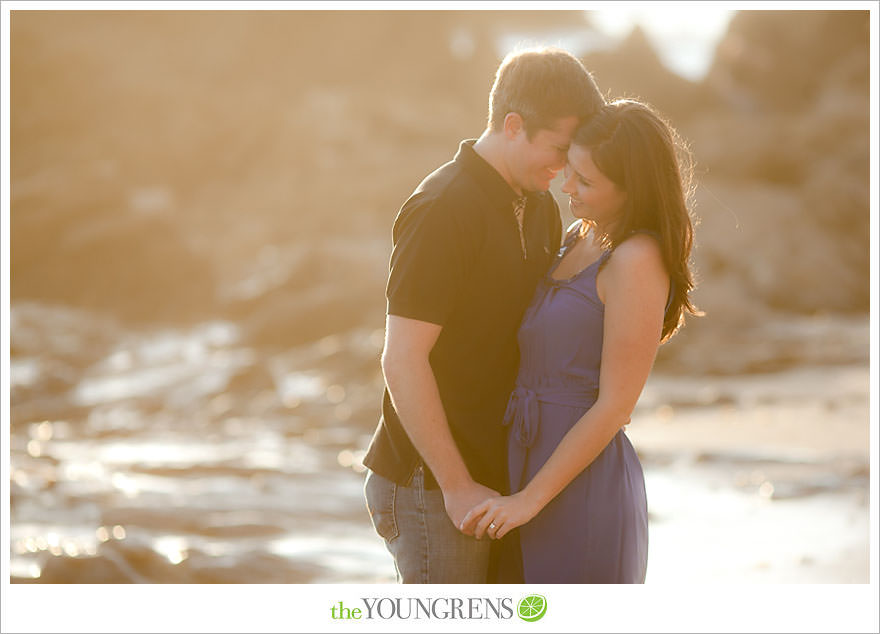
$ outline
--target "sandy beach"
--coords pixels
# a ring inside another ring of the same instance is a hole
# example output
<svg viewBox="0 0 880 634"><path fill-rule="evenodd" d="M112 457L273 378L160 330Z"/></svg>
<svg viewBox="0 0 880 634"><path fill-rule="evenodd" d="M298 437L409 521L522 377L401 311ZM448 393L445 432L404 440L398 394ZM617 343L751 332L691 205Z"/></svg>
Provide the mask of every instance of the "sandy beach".
<svg viewBox="0 0 880 634"><path fill-rule="evenodd" d="M42 357L49 332L66 322L69 339L56 341L58 358L76 342L101 348L87 315L28 305L12 312L21 342L13 373L11 550L13 582L294 583L390 583L395 579L391 560L369 523L362 497L363 466L359 463L375 423L380 336L374 331L356 330L267 357L237 339L236 328L217 324L149 335L124 330L104 332L116 344L93 358L69 386L60 381L59 370ZM869 396L867 360L836 365L801 364L773 373L692 376L654 371L627 429L646 472L650 519L649 583L865 583L868 579ZM857 333L867 350L867 319L807 320L826 339L840 332ZM38 397L42 390L57 391L55 398ZM26 341L42 342L29 354Z"/></svg>
<svg viewBox="0 0 880 634"><path fill-rule="evenodd" d="M628 432L645 463L651 521L651 539L648 582L705 581L732 583L868 583L869 542L869 477L868 372L865 366L799 368L772 375L679 381L660 376L650 382L641 415L636 416ZM660 394L680 393L686 382L691 394L718 393L726 404L675 407L663 403L651 409L645 402Z"/></svg>

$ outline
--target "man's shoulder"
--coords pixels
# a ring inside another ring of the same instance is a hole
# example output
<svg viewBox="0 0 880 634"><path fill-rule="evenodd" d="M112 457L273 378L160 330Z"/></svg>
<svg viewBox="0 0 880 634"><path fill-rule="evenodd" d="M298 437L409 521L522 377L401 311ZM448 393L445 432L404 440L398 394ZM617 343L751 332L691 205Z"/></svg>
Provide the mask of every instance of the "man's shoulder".
<svg viewBox="0 0 880 634"><path fill-rule="evenodd" d="M451 161L436 169L424 178L402 205L398 214L398 220L408 216L437 215L466 218L471 215L471 210L476 207L485 206L485 196L469 174L455 161Z"/></svg>
<svg viewBox="0 0 880 634"><path fill-rule="evenodd" d="M442 202L447 200L463 198L472 198L478 195L479 191L471 175L464 169L460 162L452 160L437 168L425 177L415 189L407 201L423 201Z"/></svg>

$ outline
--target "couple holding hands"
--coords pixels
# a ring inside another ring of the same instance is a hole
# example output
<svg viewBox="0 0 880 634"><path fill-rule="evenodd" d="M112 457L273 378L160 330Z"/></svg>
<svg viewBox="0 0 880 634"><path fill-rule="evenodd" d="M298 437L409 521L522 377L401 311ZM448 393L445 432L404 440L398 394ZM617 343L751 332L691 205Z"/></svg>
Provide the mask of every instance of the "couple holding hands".
<svg viewBox="0 0 880 634"><path fill-rule="evenodd" d="M649 375L659 346L683 324L685 313L700 314L688 297L695 284L688 264L694 233L687 203L690 165L674 131L651 107L633 100L606 101L581 61L561 49L543 48L510 53L499 66L490 95L487 127L478 139L462 141L454 158L426 177L402 206L394 223L382 368L386 382L379 424L366 455L365 497L373 524L393 557L402 583L644 583L647 565L648 519L644 477L638 457L624 430ZM549 184L561 170L575 222L564 232Z"/></svg>

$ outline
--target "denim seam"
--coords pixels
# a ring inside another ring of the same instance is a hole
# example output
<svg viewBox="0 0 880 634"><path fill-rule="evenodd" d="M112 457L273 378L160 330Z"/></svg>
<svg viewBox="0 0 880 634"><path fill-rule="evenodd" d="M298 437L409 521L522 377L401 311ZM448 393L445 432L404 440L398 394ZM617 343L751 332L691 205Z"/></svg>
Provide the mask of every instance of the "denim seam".
<svg viewBox="0 0 880 634"><path fill-rule="evenodd" d="M425 499L424 467L419 466L418 469L419 476L418 485L416 489L419 506L420 518L425 546L423 550L422 583L430 583L430 538L428 529L427 514L427 509Z"/></svg>
<svg viewBox="0 0 880 634"><path fill-rule="evenodd" d="M394 540L398 538L400 534L399 525L397 514L397 497L399 489L397 482L392 482L391 503L391 508L392 534L393 535L392 539L386 541L386 548L388 548L389 552L393 552L390 547L390 545ZM399 566L397 557L393 555L394 566L398 583L402 582L403 576Z"/></svg>
<svg viewBox="0 0 880 634"><path fill-rule="evenodd" d="M398 489L398 485L396 483L392 483L390 514L392 524L391 529L391 537L388 541L390 542L396 539L399 535L399 527L397 517L396 505Z"/></svg>
<svg viewBox="0 0 880 634"><path fill-rule="evenodd" d="M366 507L377 534L389 545L398 537L400 533L397 515L397 498L399 486L395 483L371 471L367 478L364 488L364 493L366 500ZM383 535L383 523L387 525Z"/></svg>

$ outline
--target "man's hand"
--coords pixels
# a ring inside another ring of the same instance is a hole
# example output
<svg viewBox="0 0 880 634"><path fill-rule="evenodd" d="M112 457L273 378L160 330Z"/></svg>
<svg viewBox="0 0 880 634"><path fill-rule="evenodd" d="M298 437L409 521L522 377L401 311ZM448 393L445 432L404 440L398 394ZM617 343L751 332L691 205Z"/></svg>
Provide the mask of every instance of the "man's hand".
<svg viewBox="0 0 880 634"><path fill-rule="evenodd" d="M489 499L501 496L498 492L471 480L470 484L453 489L442 489L446 511L450 519L456 527L460 526L467 513L475 506ZM462 531L468 535L473 535L472 527L469 531Z"/></svg>
<svg viewBox="0 0 880 634"><path fill-rule="evenodd" d="M462 521L459 529L463 532L468 531L479 540L485 535L493 539L499 539L512 530L530 521L541 509L534 501L528 498L524 492L520 492L511 496L501 496L487 500L470 510Z"/></svg>

